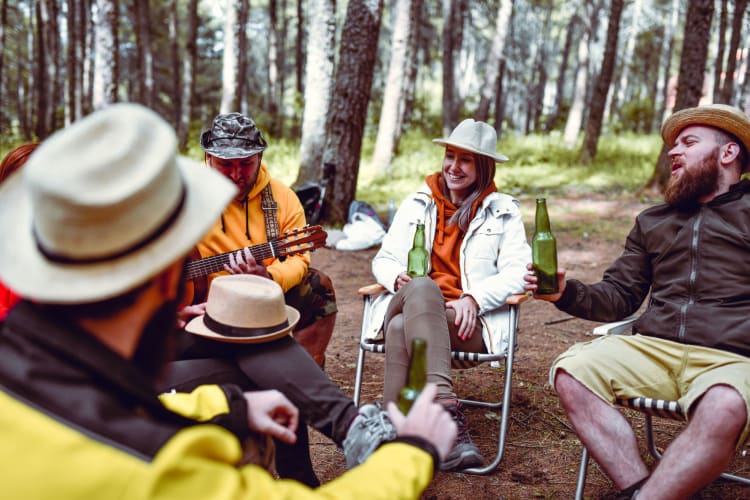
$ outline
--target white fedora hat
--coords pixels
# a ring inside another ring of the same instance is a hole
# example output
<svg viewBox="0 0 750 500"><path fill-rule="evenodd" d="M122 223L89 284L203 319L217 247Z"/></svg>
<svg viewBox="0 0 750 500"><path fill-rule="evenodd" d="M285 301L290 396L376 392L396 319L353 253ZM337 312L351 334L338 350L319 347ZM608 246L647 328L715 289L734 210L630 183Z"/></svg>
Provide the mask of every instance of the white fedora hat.
<svg viewBox="0 0 750 500"><path fill-rule="evenodd" d="M464 150L490 157L497 162L507 162L509 158L496 152L497 144L497 135L495 129L487 123L478 121L470 118L464 120L453 130L448 138L433 139L433 142L442 145L449 145Z"/></svg>
<svg viewBox="0 0 750 500"><path fill-rule="evenodd" d="M197 163L178 156L176 136L171 127L153 111L136 104L117 104L96 112L58 132L42 143L17 175L0 185L0 280L22 296L41 302L64 304L94 302L113 297L146 281L186 254L209 229L235 194L236 188L222 176Z"/></svg>
<svg viewBox="0 0 750 500"><path fill-rule="evenodd" d="M184 328L190 333L215 340L234 343L259 343L272 341L289 334L300 319L300 314L296 309L285 304L283 291L279 285L272 280L254 275L239 274L218 276L211 282L206 305L206 314L192 319Z"/></svg>

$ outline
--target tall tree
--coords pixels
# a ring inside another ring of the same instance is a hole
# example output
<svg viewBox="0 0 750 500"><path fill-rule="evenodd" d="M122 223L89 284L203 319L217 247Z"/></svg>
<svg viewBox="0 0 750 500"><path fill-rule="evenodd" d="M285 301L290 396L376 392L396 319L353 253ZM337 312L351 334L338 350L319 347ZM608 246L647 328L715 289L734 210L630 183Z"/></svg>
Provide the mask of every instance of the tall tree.
<svg viewBox="0 0 750 500"><path fill-rule="evenodd" d="M54 130L55 126L54 120L57 101L56 96L57 72L60 48L56 4L54 0L39 0L36 4L37 26L36 55L35 59L36 71L36 93L37 97L36 116L37 120L35 131L38 138L44 139Z"/></svg>
<svg viewBox="0 0 750 500"><path fill-rule="evenodd" d="M735 72L737 67L737 54L742 30L744 14L748 4L748 0L735 0L734 5L735 9L733 14L732 31L727 56L726 74L722 88L720 102L731 104L733 103L734 91Z"/></svg>
<svg viewBox="0 0 750 500"><path fill-rule="evenodd" d="M591 0L585 0L584 5L585 14L582 18L583 30L578 45L578 66L576 74L573 103L569 112L564 132L564 142L566 146L571 147L575 145L583 120L583 114L585 106L586 94L588 84L589 44L592 29L591 24L594 11Z"/></svg>
<svg viewBox="0 0 750 500"><path fill-rule="evenodd" d="M443 129L446 137L459 122L462 100L459 94L456 83L456 52L460 51L463 41L464 14L466 7L466 0L443 0L443 16L444 22L443 35Z"/></svg>
<svg viewBox="0 0 750 500"><path fill-rule="evenodd" d="M78 119L76 104L79 98L78 91L78 66L80 59L79 51L80 43L77 28L79 14L75 0L67 0L67 13L66 17L67 21L66 27L67 35L66 60L66 83L65 118L65 124L67 125Z"/></svg>
<svg viewBox="0 0 750 500"><path fill-rule="evenodd" d="M698 105L702 95L708 51L711 24L714 11L714 0L693 0L689 3L684 30L684 34L676 96L673 112ZM662 192L666 186L671 173L670 162L667 153L672 146L665 144L662 149L652 175L643 189L653 192Z"/></svg>
<svg viewBox="0 0 750 500"><path fill-rule="evenodd" d="M100 109L117 101L118 63L118 38L117 34L118 18L118 0L95 0L95 14L94 18L95 34L95 60L94 64L92 97L94 109Z"/></svg>
<svg viewBox="0 0 750 500"><path fill-rule="evenodd" d="M569 64L570 54L575 40L575 36L580 20L576 11L574 9L567 26L566 35L557 76L555 96L553 110L545 125L545 132L549 133L555 126L561 114L561 110L563 103L567 71Z"/></svg>
<svg viewBox="0 0 750 500"><path fill-rule="evenodd" d="M663 30L664 35L662 40L657 88L654 97L655 113L652 128L659 130L666 110L670 75L671 73L672 54L674 49L674 31L679 18L680 8L680 0L672 0L671 5L665 19Z"/></svg>
<svg viewBox="0 0 750 500"><path fill-rule="evenodd" d="M6 97L4 74L4 58L6 43L6 28L8 21L8 4L7 0L0 0L0 102L9 102ZM0 110L0 129L8 130L11 128L6 126L4 113Z"/></svg>
<svg viewBox="0 0 750 500"><path fill-rule="evenodd" d="M635 0L633 4L632 15L630 25L628 28L627 41L622 59L621 71L619 77L619 85L617 85L617 92L616 99L613 99L613 105L618 107L623 103L627 101L632 94L628 94L628 90L630 82L629 75L635 49L636 40L638 39L640 18L642 14L643 4L642 0ZM610 23L613 10L611 5L610 10ZM609 43L609 35L606 42ZM619 9L622 10L622 5Z"/></svg>
<svg viewBox="0 0 750 500"><path fill-rule="evenodd" d="M249 0L237 0L237 24L235 32L235 46L237 49L235 55L237 59L236 70L236 87L235 100L233 106L233 111L238 111L244 114L248 113L247 105L248 99L248 83L247 79L248 57L248 35L247 31L249 11Z"/></svg>
<svg viewBox="0 0 750 500"><path fill-rule="evenodd" d="M721 99L721 89L722 75L724 67L725 47L725 38L728 14L727 13L727 0L721 0L721 4L720 17L717 35L718 35L718 45L716 57L714 65L714 75L713 98L713 102L718 103Z"/></svg>
<svg viewBox="0 0 750 500"><path fill-rule="evenodd" d="M608 29L605 45L605 51L602 62L601 69L597 78L589 109L589 115L586 126L581 154L581 163L588 164L595 157L599 138L601 133L603 115L612 78L616 59L620 21L625 0L611 0Z"/></svg>
<svg viewBox="0 0 750 500"><path fill-rule="evenodd" d="M326 141L326 121L329 111L333 89L335 46L335 9L334 0L312 0L310 4L309 29L309 41L307 54L303 120L300 148L300 167L295 185L308 180L318 180L322 172L322 156Z"/></svg>
<svg viewBox="0 0 750 500"><path fill-rule="evenodd" d="M149 0L135 0L135 7L136 43L138 75L139 84L138 89L138 101L151 109L154 105L154 71L153 54L151 46L150 4Z"/></svg>
<svg viewBox="0 0 750 500"><path fill-rule="evenodd" d="M500 60L502 59L512 12L513 0L500 0L498 8L495 31L493 37L492 47L485 66L486 70L484 78L484 82L481 89L481 96L478 108L475 114L475 118L480 121L486 121L489 114L490 105L497 88Z"/></svg>
<svg viewBox="0 0 750 500"><path fill-rule="evenodd" d="M236 106L238 101L237 92L237 69L236 30L238 22L238 9L240 0L226 0L225 4L224 33L224 43L222 59L222 95L220 109L221 114L232 112L237 110Z"/></svg>
<svg viewBox="0 0 750 500"><path fill-rule="evenodd" d="M377 45L383 6L382 0L349 0L346 18L343 28L334 88L334 94L327 126L327 139L323 162L335 164L334 187L327 191L325 220L330 223L344 223L348 215L348 207L355 197L362 143L377 51Z"/></svg>
<svg viewBox="0 0 750 500"><path fill-rule="evenodd" d="M409 62L415 55L409 52L412 47L409 42L412 38L412 32L418 29L419 19L412 18L412 6L413 0L395 0L393 30L391 37L391 53L381 111L372 162L375 170L376 177L385 177L390 171L391 162L399 140L401 132L397 127L401 120L400 116L404 111L404 101L406 97L404 91Z"/></svg>
<svg viewBox="0 0 750 500"><path fill-rule="evenodd" d="M186 42L185 49L186 53L183 59L182 78L183 87L182 91L181 116L177 129L180 149L184 151L187 147L189 127L192 114L193 100L193 96L195 92L195 81L197 62L198 57L197 52L197 43L199 19L198 10L198 0L189 0L187 10L187 23Z"/></svg>
<svg viewBox="0 0 750 500"><path fill-rule="evenodd" d="M172 97L172 122L178 129L181 118L181 111L182 99L181 94L182 90L181 83L181 57L179 39L179 18L177 0L170 0L169 7L169 33L172 85L171 84Z"/></svg>

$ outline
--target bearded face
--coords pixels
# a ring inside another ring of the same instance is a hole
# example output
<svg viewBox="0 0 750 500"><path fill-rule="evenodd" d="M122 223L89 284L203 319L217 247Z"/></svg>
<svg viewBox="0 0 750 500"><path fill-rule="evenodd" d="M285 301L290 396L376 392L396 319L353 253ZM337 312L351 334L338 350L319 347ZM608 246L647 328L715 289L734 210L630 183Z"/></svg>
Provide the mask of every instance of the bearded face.
<svg viewBox="0 0 750 500"><path fill-rule="evenodd" d="M664 194L664 198L667 203L673 206L685 208L693 207L699 205L699 199L712 193L717 189L719 176L719 163L720 147L717 146L705 157L697 162L697 164L681 168L680 174L671 176Z"/></svg>

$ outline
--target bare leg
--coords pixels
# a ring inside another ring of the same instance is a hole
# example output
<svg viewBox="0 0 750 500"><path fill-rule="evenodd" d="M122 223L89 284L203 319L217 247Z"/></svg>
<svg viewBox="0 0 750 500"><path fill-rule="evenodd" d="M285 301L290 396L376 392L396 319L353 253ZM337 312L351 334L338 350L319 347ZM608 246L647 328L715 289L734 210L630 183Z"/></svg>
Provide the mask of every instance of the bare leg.
<svg viewBox="0 0 750 500"><path fill-rule="evenodd" d="M745 402L738 392L731 387L723 385L718 385L710 388L695 406L690 422L680 435L670 445L650 478L641 489L637 499L653 499L687 498L720 475L732 460L737 439L745 424L747 417Z"/></svg>
<svg viewBox="0 0 750 500"><path fill-rule="evenodd" d="M648 470L643 461L638 450L637 441L632 429L623 415L615 408L609 405L570 375L563 370L558 370L555 379L555 388L570 421L579 438L594 458L603 468L619 489L625 488L648 476Z"/></svg>
<svg viewBox="0 0 750 500"><path fill-rule="evenodd" d="M335 313L324 317L306 327L296 331L293 335L295 339L313 358L319 366L323 367L325 360L325 351L333 333L336 317Z"/></svg>

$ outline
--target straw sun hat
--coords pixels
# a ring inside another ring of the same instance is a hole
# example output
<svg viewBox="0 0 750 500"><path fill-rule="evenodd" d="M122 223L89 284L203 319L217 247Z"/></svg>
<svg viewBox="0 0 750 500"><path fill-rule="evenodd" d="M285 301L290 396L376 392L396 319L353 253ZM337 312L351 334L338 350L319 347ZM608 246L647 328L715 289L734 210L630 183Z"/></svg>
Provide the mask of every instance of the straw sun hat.
<svg viewBox="0 0 750 500"><path fill-rule="evenodd" d="M0 189L0 279L21 295L40 302L65 304L95 302L116 296L148 280L185 255L216 221L237 189L221 175L193 161L178 157L176 136L172 128L153 111L137 104L117 104L96 112L58 132L43 142L17 174L5 181Z"/></svg>
<svg viewBox="0 0 750 500"><path fill-rule="evenodd" d="M666 145L671 147L682 130L686 127L692 125L701 125L708 126L723 130L733 135L741 141L746 151L750 152L750 120L742 111L734 107L722 104L712 104L679 110L667 118L663 124L661 131L662 137Z"/></svg>
<svg viewBox="0 0 750 500"><path fill-rule="evenodd" d="M487 156L498 162L504 162L509 161L507 157L496 152L497 144L497 135L495 129L487 123L473 120L469 118L464 120L453 130L448 138L433 139L434 143L448 146L448 145L471 152Z"/></svg>
<svg viewBox="0 0 750 500"><path fill-rule="evenodd" d="M268 342L288 335L299 321L300 315L296 309L285 304L283 292L280 286L272 280L254 275L239 274L218 276L211 282L206 305L206 314L192 319L184 328L190 333L215 340L233 343L257 343Z"/></svg>

